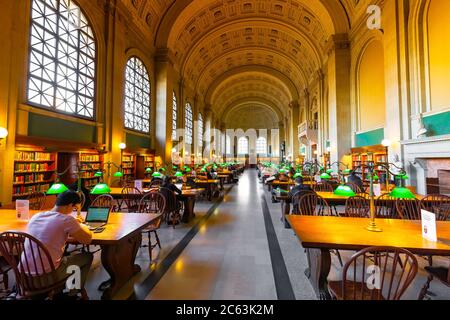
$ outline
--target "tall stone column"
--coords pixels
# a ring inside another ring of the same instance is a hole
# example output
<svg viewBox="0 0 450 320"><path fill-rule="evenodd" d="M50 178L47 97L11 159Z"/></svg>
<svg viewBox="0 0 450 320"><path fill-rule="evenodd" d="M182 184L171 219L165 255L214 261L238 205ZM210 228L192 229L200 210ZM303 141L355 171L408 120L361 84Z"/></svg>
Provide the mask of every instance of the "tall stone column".
<svg viewBox="0 0 450 320"><path fill-rule="evenodd" d="M211 105L206 105L204 111L204 124L205 122L204 135L205 139L204 140L204 149L203 153L206 158L211 159L212 157L212 152L213 146L211 143L213 131L212 133L213 127L213 115L211 107Z"/></svg>
<svg viewBox="0 0 450 320"><path fill-rule="evenodd" d="M171 160L172 146L171 131L172 127L171 123L172 117L172 107L173 83L172 79L173 71L173 65L170 51L167 49L159 49L155 57L156 98L155 131L155 147L157 155L160 156L163 163L170 162Z"/></svg>
<svg viewBox="0 0 450 320"><path fill-rule="evenodd" d="M291 119L291 127L290 142L292 158L292 161L295 161L299 155L299 151L300 145L299 147L298 127L300 123L300 107L298 101L293 101L290 103Z"/></svg>
<svg viewBox="0 0 450 320"><path fill-rule="evenodd" d="M345 155L350 153L352 139L351 122L350 93L350 65L351 61L350 50L350 44L347 34L339 34L333 36L333 42L329 52L328 67L328 81L329 95L328 108L329 122L329 137L331 144L331 162L342 160ZM325 152L324 148L325 146L326 136L321 136L322 148L322 153ZM324 133L325 131L322 126L320 132Z"/></svg>

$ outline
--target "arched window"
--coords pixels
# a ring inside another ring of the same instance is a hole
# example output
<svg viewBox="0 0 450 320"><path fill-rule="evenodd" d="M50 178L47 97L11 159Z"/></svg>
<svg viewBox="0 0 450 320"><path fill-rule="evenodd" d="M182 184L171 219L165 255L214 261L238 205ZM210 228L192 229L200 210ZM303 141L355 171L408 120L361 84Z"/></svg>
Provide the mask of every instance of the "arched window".
<svg viewBox="0 0 450 320"><path fill-rule="evenodd" d="M226 135L225 134L226 139L225 137L225 151L227 155L230 155L232 153L231 144L231 140L230 136Z"/></svg>
<svg viewBox="0 0 450 320"><path fill-rule="evenodd" d="M28 80L27 100L30 104L60 112L92 119L95 115L95 103L96 47L94 34L80 8L70 0L32 0L29 67Z"/></svg>
<svg viewBox="0 0 450 320"><path fill-rule="evenodd" d="M173 92L173 97L172 116L172 141L176 141L177 139L177 122L178 116L177 111L178 113L177 104L177 98L175 92Z"/></svg>
<svg viewBox="0 0 450 320"><path fill-rule="evenodd" d="M185 143L189 145L192 145L193 141L193 115L192 108L189 102L187 104L186 102L185 113Z"/></svg>
<svg viewBox="0 0 450 320"><path fill-rule="evenodd" d="M141 60L133 56L128 62L126 67L125 84L125 127L134 130L146 133L150 133L150 95L151 93L149 75L145 66Z"/></svg>
<svg viewBox="0 0 450 320"><path fill-rule="evenodd" d="M267 153L267 141L265 137L259 137L256 142L256 150L257 154L262 155L266 155Z"/></svg>
<svg viewBox="0 0 450 320"><path fill-rule="evenodd" d="M199 113L198 118L198 140L199 150L202 151L203 151L203 141L204 127L204 123L203 118L201 113Z"/></svg>
<svg viewBox="0 0 450 320"><path fill-rule="evenodd" d="M238 141L238 155L247 155L249 152L249 142L247 138L245 137L240 137Z"/></svg>

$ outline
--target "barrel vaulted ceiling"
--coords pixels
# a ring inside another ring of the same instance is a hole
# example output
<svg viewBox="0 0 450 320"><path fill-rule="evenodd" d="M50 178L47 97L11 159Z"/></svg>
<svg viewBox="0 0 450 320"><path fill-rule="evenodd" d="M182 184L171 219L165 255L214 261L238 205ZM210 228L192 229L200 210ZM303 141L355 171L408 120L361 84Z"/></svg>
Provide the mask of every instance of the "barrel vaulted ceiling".
<svg viewBox="0 0 450 320"><path fill-rule="evenodd" d="M274 118L272 122L278 124L288 113L290 101L298 100L299 95L325 60L334 34L347 33L355 12L361 8L357 4L367 0L121 0L128 6L141 25L146 25L154 34L154 45L157 49L168 50L171 55L175 68L206 105L210 105L219 118L226 116L228 122L234 119L229 112L239 107L240 112L247 115L245 108L253 109L262 112L270 110L269 115ZM251 117L245 121L257 122L255 117ZM264 123L262 115L258 121Z"/></svg>

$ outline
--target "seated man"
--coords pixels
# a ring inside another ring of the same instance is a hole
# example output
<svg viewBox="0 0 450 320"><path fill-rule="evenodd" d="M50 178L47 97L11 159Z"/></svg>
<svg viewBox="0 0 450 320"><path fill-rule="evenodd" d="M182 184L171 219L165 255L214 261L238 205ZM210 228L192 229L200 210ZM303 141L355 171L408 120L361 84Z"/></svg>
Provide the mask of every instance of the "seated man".
<svg viewBox="0 0 450 320"><path fill-rule="evenodd" d="M164 181L162 185L161 184L161 188L165 188L170 190L176 194L181 196L182 192L177 186L176 187L173 183L172 177L166 176L168 177L165 177L163 181Z"/></svg>
<svg viewBox="0 0 450 320"><path fill-rule="evenodd" d="M363 183L362 179L358 176L357 176L355 171L353 170L348 177L348 182L351 183L352 183L359 187L362 192L365 189Z"/></svg>
<svg viewBox="0 0 450 320"><path fill-rule="evenodd" d="M68 267L76 265L81 269L81 289L83 289L92 263L93 257L92 253L81 253L69 256L63 257L67 241L69 237L74 238L78 243L88 245L92 239L92 233L87 226L82 224L82 220L71 215L75 210L80 211L81 200L79 195L75 192L69 190L59 195L54 208L47 212L42 212L34 215L28 224L28 228L27 233L40 241L48 250L55 268L54 274L50 274L45 278L53 284L59 283L71 275L67 273ZM22 256L20 261L32 261L39 258L38 256L33 257L34 253L27 247L28 241L25 244L25 251L29 256ZM50 266L44 266L45 270L34 270L36 266L30 265L29 275L33 275L45 272L50 272Z"/></svg>
<svg viewBox="0 0 450 320"><path fill-rule="evenodd" d="M187 176L187 172L183 172L182 183L183 181L183 186L188 187L192 189L195 189L199 187L196 184L194 179L190 177Z"/></svg>

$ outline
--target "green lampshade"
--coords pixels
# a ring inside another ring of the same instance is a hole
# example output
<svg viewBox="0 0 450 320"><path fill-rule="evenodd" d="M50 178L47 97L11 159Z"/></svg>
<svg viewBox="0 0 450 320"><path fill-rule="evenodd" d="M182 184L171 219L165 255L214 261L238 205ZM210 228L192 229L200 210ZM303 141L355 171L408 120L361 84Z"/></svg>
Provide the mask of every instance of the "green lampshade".
<svg viewBox="0 0 450 320"><path fill-rule="evenodd" d="M286 173L286 170L285 169L281 169L280 168L279 173Z"/></svg>
<svg viewBox="0 0 450 320"><path fill-rule="evenodd" d="M69 190L66 186L62 183L57 182L52 185L47 192L47 195L58 195L65 192Z"/></svg>
<svg viewBox="0 0 450 320"><path fill-rule="evenodd" d="M179 171L178 170L175 174L175 177L182 177L183 175L183 173Z"/></svg>
<svg viewBox="0 0 450 320"><path fill-rule="evenodd" d="M292 177L295 179L301 177L303 177L301 173L297 173Z"/></svg>
<svg viewBox="0 0 450 320"><path fill-rule="evenodd" d="M94 176L95 177L102 177L103 173L100 171L98 172L96 172Z"/></svg>
<svg viewBox="0 0 450 320"><path fill-rule="evenodd" d="M115 175L112 176L116 177L121 178L123 177L123 173L119 171L113 174Z"/></svg>
<svg viewBox="0 0 450 320"><path fill-rule="evenodd" d="M201 171L202 172L206 172L206 168L202 168Z"/></svg>
<svg viewBox="0 0 450 320"><path fill-rule="evenodd" d="M333 172L333 170L331 169L329 169L325 172L331 175Z"/></svg>
<svg viewBox="0 0 450 320"><path fill-rule="evenodd" d="M191 170L190 168L186 168L185 170L188 174L189 172L190 174Z"/></svg>
<svg viewBox="0 0 450 320"><path fill-rule="evenodd" d="M416 198L414 194L407 188L401 187L397 187L393 189L390 195L392 198L399 199L414 199Z"/></svg>
<svg viewBox="0 0 450 320"><path fill-rule="evenodd" d="M165 168L161 168L158 170L163 170L161 171L166 172L166 169Z"/></svg>
<svg viewBox="0 0 450 320"><path fill-rule="evenodd" d="M154 172L152 175L152 177L161 177L162 176L161 173L157 172Z"/></svg>
<svg viewBox="0 0 450 320"><path fill-rule="evenodd" d="M324 173L319 177L323 180L330 180L332 178L328 173Z"/></svg>
<svg viewBox="0 0 450 320"><path fill-rule="evenodd" d="M350 169L345 169L343 172L343 173L348 175L349 174L350 174L352 170Z"/></svg>
<svg viewBox="0 0 450 320"><path fill-rule="evenodd" d="M152 169L150 168L146 168L145 172L148 173L152 173Z"/></svg>
<svg viewBox="0 0 450 320"><path fill-rule="evenodd" d="M103 183L99 183L91 190L91 194L96 195L98 195L107 194L111 192L111 190L107 184Z"/></svg>
<svg viewBox="0 0 450 320"><path fill-rule="evenodd" d="M336 189L334 193L335 195L344 196L352 197L356 195L355 193L349 186L341 185Z"/></svg>

